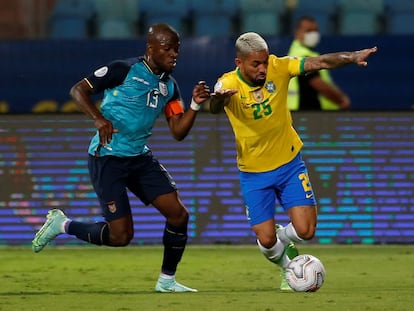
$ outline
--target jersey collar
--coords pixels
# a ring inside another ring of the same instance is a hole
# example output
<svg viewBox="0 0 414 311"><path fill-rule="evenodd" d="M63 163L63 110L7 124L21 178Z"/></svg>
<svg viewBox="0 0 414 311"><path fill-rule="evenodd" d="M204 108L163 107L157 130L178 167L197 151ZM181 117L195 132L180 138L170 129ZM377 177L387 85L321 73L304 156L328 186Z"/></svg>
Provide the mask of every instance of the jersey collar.
<svg viewBox="0 0 414 311"><path fill-rule="evenodd" d="M141 60L142 62L149 72L155 75L155 74L152 70L149 65L146 61L144 57L141 57ZM156 75L160 78L159 79L165 82L168 78L169 76L170 75L165 72L163 72L159 75Z"/></svg>
<svg viewBox="0 0 414 311"><path fill-rule="evenodd" d="M238 66L236 70L237 75L239 78L241 80L251 88L255 89L254 90L260 89L264 86L257 86L250 83L243 78L240 72L240 68Z"/></svg>

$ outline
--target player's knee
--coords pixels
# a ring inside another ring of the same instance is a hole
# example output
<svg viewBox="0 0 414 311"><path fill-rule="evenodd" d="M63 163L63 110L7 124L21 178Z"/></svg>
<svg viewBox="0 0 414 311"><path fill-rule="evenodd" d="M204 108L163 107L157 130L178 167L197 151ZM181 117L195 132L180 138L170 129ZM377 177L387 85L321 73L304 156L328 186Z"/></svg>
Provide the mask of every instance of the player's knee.
<svg viewBox="0 0 414 311"><path fill-rule="evenodd" d="M269 249L273 247L276 243L276 236L259 236L258 239L261 245L266 248Z"/></svg>
<svg viewBox="0 0 414 311"><path fill-rule="evenodd" d="M183 224L187 224L189 219L189 214L187 210L187 209L184 208L182 212L180 213L179 218L181 223Z"/></svg>
<svg viewBox="0 0 414 311"><path fill-rule="evenodd" d="M295 228L296 230L296 232L299 237L304 240L309 240L313 238L315 234L316 229L315 226L308 226L300 228Z"/></svg>
<svg viewBox="0 0 414 311"><path fill-rule="evenodd" d="M182 208L179 212L173 215L171 215L167 218L167 222L175 226L179 227L187 225L189 218L189 214L187 210L188 209Z"/></svg>
<svg viewBox="0 0 414 311"><path fill-rule="evenodd" d="M111 234L110 237L111 246L113 246L120 247L129 245L133 238L133 235L126 232L119 234L119 233L115 235Z"/></svg>

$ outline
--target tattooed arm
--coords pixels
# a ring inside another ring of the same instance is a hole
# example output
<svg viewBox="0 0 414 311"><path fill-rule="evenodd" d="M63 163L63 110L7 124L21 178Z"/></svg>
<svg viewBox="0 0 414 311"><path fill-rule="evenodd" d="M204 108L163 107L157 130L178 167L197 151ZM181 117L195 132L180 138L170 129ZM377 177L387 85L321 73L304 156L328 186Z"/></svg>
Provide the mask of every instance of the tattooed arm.
<svg viewBox="0 0 414 311"><path fill-rule="evenodd" d="M304 64L304 71L307 72L314 71L322 69L329 69L338 68L349 64L354 63L360 66L367 66L367 60L369 56L377 52L377 46L372 48L357 51L349 52L341 52L324 54L316 57L307 57Z"/></svg>

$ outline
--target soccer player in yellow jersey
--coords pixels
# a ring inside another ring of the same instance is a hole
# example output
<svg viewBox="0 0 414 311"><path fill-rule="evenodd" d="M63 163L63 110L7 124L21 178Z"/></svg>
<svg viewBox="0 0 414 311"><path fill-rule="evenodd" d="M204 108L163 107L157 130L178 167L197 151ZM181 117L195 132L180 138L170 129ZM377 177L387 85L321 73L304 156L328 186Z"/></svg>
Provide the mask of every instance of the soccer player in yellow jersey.
<svg viewBox="0 0 414 311"><path fill-rule="evenodd" d="M287 106L287 96L289 80L295 76L322 69L331 69L354 63L360 66L366 66L368 57L377 51L377 47L350 52L329 53L315 57L278 57L269 53L266 41L257 33L249 32L241 35L236 41L236 69L221 76L216 83L210 103L210 111L217 114L224 109L234 131L237 150L237 163L240 173L240 183L249 223L256 235L259 248L268 260L280 266L282 279L281 290L291 290L284 279L284 269L291 259L298 254L293 242L312 239L315 233L317 218L317 206L305 163L301 157L302 142L292 125L292 118ZM275 208L276 198L292 221L285 227L275 224Z"/></svg>

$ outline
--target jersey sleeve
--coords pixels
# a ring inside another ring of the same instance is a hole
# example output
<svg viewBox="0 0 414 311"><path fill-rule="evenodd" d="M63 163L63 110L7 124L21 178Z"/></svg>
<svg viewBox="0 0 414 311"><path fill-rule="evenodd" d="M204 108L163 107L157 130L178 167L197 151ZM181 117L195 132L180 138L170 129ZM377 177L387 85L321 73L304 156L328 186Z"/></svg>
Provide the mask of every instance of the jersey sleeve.
<svg viewBox="0 0 414 311"><path fill-rule="evenodd" d="M237 87L237 85L235 85L235 79L233 79L233 76L236 71L235 69L233 72L226 73L217 79L217 81L214 86L214 92L215 92L221 89L236 89Z"/></svg>
<svg viewBox="0 0 414 311"><path fill-rule="evenodd" d="M100 93L106 89L110 89L122 84L128 73L130 69L132 64L126 61L114 61L107 65L101 67L95 70L92 74L85 78L85 79L92 89L94 93Z"/></svg>
<svg viewBox="0 0 414 311"><path fill-rule="evenodd" d="M286 56L284 57L278 58L278 60L279 60L286 64L288 73L291 77L301 75L305 73L304 66L305 61L306 57L298 57ZM274 60L275 62L277 59Z"/></svg>
<svg viewBox="0 0 414 311"><path fill-rule="evenodd" d="M184 109L183 104L181 97L180 91L178 87L178 85L174 79L173 78L174 84L174 92L172 97L165 107L164 112L165 116L167 119L174 115L176 115L184 113Z"/></svg>

